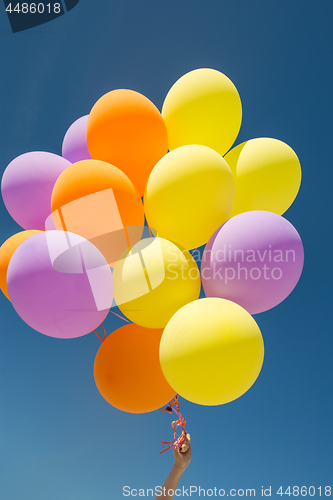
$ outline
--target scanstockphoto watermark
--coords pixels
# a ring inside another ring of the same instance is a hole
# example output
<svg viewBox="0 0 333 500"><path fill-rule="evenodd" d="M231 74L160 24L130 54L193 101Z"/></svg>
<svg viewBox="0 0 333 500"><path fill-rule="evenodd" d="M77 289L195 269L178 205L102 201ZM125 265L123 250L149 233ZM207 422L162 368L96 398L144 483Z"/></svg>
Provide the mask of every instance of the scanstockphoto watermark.
<svg viewBox="0 0 333 500"><path fill-rule="evenodd" d="M79 0L56 0L34 1L14 1L4 0L4 5L13 34L19 32L36 27L49 22L71 11L79 2Z"/></svg>
<svg viewBox="0 0 333 500"><path fill-rule="evenodd" d="M269 263L294 262L296 261L296 253L294 249L285 249L273 248L270 243L267 248L259 249L246 249L246 250L234 248L230 245L223 244L225 245L223 247L214 252L214 257L217 263L236 263L243 262L254 263L258 262L262 263L264 262ZM209 262L212 255L212 250L208 249L203 254L203 262ZM197 249L191 253L194 258L197 251Z"/></svg>
<svg viewBox="0 0 333 500"><path fill-rule="evenodd" d="M193 486L178 488L174 490L159 486L152 488L133 488L129 486L123 486L122 495L126 497L165 497L166 495L185 498L194 496L205 497L248 497L271 497L277 495L281 496L285 495L289 497L291 496L312 497L317 496L322 497L331 497L332 491L332 486L321 486L280 486L276 488L269 486L262 486L258 488L234 488L228 489L216 487L206 488L199 486Z"/></svg>
<svg viewBox="0 0 333 500"><path fill-rule="evenodd" d="M232 488L229 490L217 487L208 488L204 488L200 486L193 486L178 488L175 490L160 486L156 486L153 488L133 488L129 486L123 486L122 495L126 497L164 497L167 495L177 497L183 497L183 498L195 496L204 497L224 497L228 496L235 497L256 497L256 489L250 489Z"/></svg>
<svg viewBox="0 0 333 500"><path fill-rule="evenodd" d="M141 266L143 271L137 272L135 285L131 294L132 299L141 296L160 285L165 280L197 280L201 278L205 282L215 282L229 286L238 282L255 286L263 284L274 286L293 275L299 275L303 264L303 252L299 238L292 233L281 239L279 234L273 234L268 238L261 238L250 233L245 239L240 236L238 244L213 240L208 243L202 254L202 249L186 250L175 243L169 242L169 246L166 250L165 240L152 228L137 226L129 227L123 225L114 192L111 188L72 201L53 212L46 222L45 229L61 229L74 232L82 226L82 220L99 220L98 225L85 227L85 237L99 248L112 268L116 266L129 265Z"/></svg>
<svg viewBox="0 0 333 500"><path fill-rule="evenodd" d="M200 251L196 249L192 252L192 256L199 266L201 263L201 276L206 280L212 280L219 279L227 284L228 282L236 280L251 280L256 281L261 279L274 281L282 279L285 265L289 265L295 263L297 258L295 250L286 248L282 249L274 248L270 245L264 249L249 249L245 250L232 248L231 245L224 245L224 247L218 250L212 255L212 251L208 249L201 255ZM185 266L175 266L176 255L170 247L168 258L168 279L177 279L180 272L182 279L198 279L199 268L192 268L188 273Z"/></svg>
<svg viewBox="0 0 333 500"><path fill-rule="evenodd" d="M201 271L201 276L206 280L212 280L219 279L227 284L231 281L244 279L256 281L261 279L268 280L280 280L283 276L283 270L279 267L270 267L265 264L261 267L250 267L250 269L243 267L238 262L236 268L232 267L217 267L214 262L210 268L203 267Z"/></svg>

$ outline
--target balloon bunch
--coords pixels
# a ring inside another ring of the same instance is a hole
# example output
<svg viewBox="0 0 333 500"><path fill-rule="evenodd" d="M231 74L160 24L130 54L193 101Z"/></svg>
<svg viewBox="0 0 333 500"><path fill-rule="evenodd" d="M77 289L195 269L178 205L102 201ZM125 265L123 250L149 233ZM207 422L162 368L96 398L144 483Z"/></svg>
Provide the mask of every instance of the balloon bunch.
<svg viewBox="0 0 333 500"><path fill-rule="evenodd" d="M300 186L301 172L299 160L293 150L280 140L268 138L251 139L231 149L240 129L242 114L240 97L234 85L224 74L212 69L197 69L181 77L168 92L161 113L148 98L132 90L113 90L101 97L88 115L77 120L68 130L63 141L62 157L47 152L30 152L17 157L7 166L2 179L2 196L9 213L25 230L10 238L0 248L0 286L21 318L34 329L46 335L61 338L79 337L97 329L109 312L112 304L116 304L129 323L103 339L95 359L94 376L99 391L109 403L120 410L136 413L152 411L172 401L177 394L197 404L218 405L232 401L246 392L258 377L263 362L264 348L261 332L251 314L265 311L277 305L289 295L299 280L304 260L302 243L297 231L282 215L294 201ZM206 297L199 298L202 283ZM203 254L196 249L206 244Z"/></svg>

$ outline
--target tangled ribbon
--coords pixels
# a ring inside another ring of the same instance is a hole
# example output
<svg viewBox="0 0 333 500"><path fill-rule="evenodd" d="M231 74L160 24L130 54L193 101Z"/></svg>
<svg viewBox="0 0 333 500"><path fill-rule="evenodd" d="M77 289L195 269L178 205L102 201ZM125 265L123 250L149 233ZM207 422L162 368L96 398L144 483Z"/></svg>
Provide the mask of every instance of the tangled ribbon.
<svg viewBox="0 0 333 500"><path fill-rule="evenodd" d="M178 416L178 420L172 421L171 425L174 431L174 438L172 442L168 442L164 441L161 442L163 449L160 454L172 448L175 449L181 450L182 446L186 439L186 435L185 426L186 422L184 418L180 413L179 400L179 395L177 394L168 404L168 405L165 409L163 408L159 409L162 411L166 411L168 413L172 413L173 410ZM181 427L182 431L181 435L177 438L177 427ZM167 448L164 447L167 446Z"/></svg>

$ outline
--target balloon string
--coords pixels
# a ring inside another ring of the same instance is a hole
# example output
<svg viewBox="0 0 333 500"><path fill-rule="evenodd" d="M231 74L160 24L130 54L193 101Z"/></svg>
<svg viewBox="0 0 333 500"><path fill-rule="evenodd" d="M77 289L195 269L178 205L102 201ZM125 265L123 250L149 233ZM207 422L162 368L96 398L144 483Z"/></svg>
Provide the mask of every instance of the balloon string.
<svg viewBox="0 0 333 500"><path fill-rule="evenodd" d="M160 453L161 454L168 450L172 448L175 449L181 450L183 443L185 442L186 436L185 426L186 422L180 411L179 400L179 395L177 394L168 404L166 408L162 408L159 410L171 413L173 411L177 414L178 420L172 422L171 425L174 431L174 437L172 442L168 442L164 441L161 442L163 449ZM181 427L182 431L181 435L177 438L177 427ZM167 446L167 448L164 447Z"/></svg>
<svg viewBox="0 0 333 500"><path fill-rule="evenodd" d="M103 328L104 332L104 335L103 340L97 332L95 329L94 331L100 340L102 343L105 340L106 336L106 330L103 325L99 325L99 327ZM123 320L129 323L131 323L128 319L117 314L112 311L110 311L110 312L118 317Z"/></svg>
<svg viewBox="0 0 333 500"><path fill-rule="evenodd" d="M62 207L59 207L58 212L59 212L59 216L61 223L63 227L63 230L67 232L67 230L65 222L61 208Z"/></svg>
<svg viewBox="0 0 333 500"><path fill-rule="evenodd" d="M111 313L123 320L129 323L131 323L128 319L112 311L110 311Z"/></svg>
<svg viewBox="0 0 333 500"><path fill-rule="evenodd" d="M106 329L101 325L100 324L101 329L102 327L104 331L104 335L103 340L97 332L95 329L94 332L95 332L97 336L100 340L102 343L105 340L106 336Z"/></svg>

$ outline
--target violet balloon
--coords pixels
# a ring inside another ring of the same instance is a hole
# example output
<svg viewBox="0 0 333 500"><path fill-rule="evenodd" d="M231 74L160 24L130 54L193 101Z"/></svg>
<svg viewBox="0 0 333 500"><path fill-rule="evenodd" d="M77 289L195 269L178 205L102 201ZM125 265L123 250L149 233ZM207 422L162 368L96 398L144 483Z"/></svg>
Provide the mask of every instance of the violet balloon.
<svg viewBox="0 0 333 500"><path fill-rule="evenodd" d="M111 307L113 298L113 283L111 271L105 259L98 249L90 242L75 234L61 231L45 231L32 236L21 244L14 253L9 264L7 274L7 283L8 291L13 307L22 319L30 326L39 332L52 337L63 338L73 338L82 336L94 330L103 322Z"/></svg>
<svg viewBox="0 0 333 500"><path fill-rule="evenodd" d="M86 133L87 123L89 115L85 115L77 120L70 126L65 135L63 140L62 149L62 156L68 160L72 163L88 159L92 159L87 145Z"/></svg>
<svg viewBox="0 0 333 500"><path fill-rule="evenodd" d="M207 297L218 297L227 299L239 304L251 314L255 314L271 309L283 301L292 291L300 278L304 261L304 252L301 238L292 224L284 218L272 212L260 211L248 211L235 216L230 219L213 234L208 243L203 254L201 268L202 283Z"/></svg>
<svg viewBox="0 0 333 500"><path fill-rule="evenodd" d="M44 230L47 217L51 214L51 197L54 185L60 175L71 163L63 157L52 153L38 151L23 154L14 159L7 167L3 174L1 188L4 203L9 213L16 222L26 230L33 229L37 229Z"/></svg>

